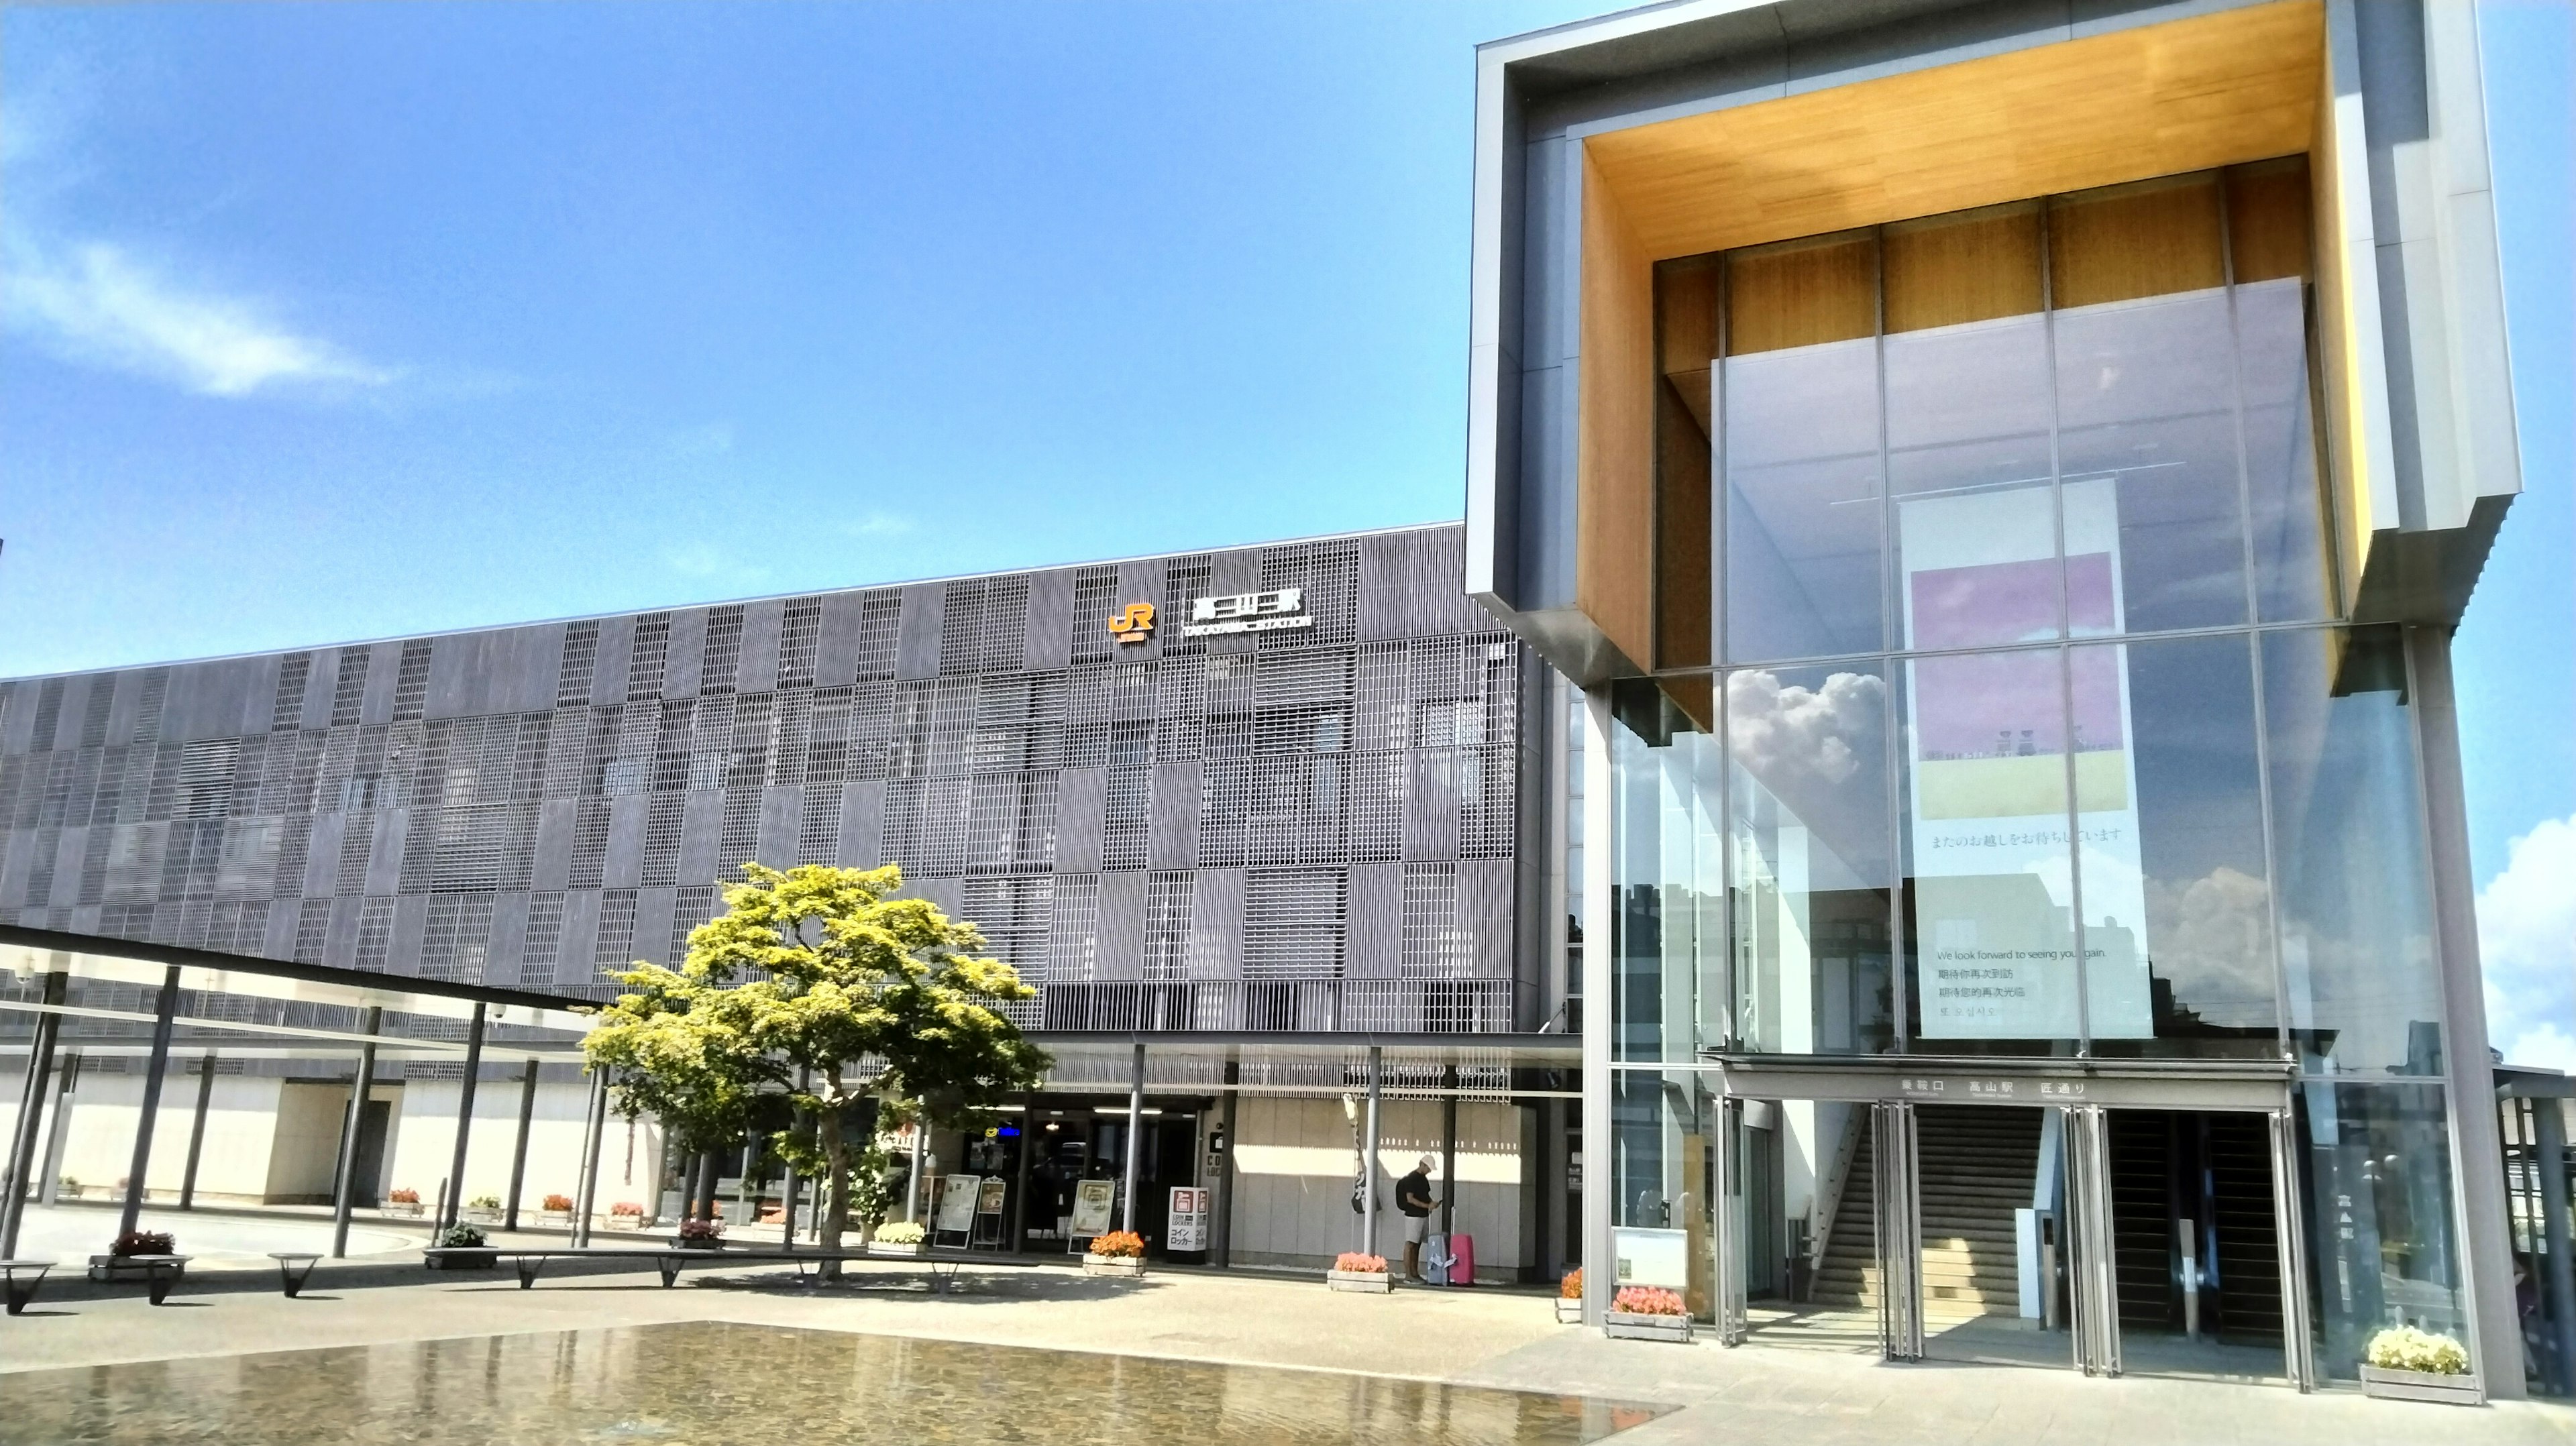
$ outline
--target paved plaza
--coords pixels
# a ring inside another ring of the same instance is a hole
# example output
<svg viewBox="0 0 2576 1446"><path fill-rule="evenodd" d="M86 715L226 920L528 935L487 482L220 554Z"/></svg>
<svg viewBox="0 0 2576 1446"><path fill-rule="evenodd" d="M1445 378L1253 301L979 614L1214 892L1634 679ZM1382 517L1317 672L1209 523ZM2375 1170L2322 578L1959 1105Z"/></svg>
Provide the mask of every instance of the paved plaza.
<svg viewBox="0 0 2576 1446"><path fill-rule="evenodd" d="M1737 1349L1609 1341L1582 1328L1557 1325L1545 1295L1515 1290L1406 1290L1384 1297L1332 1293L1305 1277L1162 1270L1138 1282L1091 1279L1063 1265L965 1266L948 1290L911 1262L859 1261L839 1287L801 1287L788 1269L704 1269L665 1291L650 1270L561 1266L524 1292L511 1274L435 1275L383 1258L323 1267L301 1299L286 1300L258 1269L196 1271L167 1307L149 1307L137 1288L54 1283L26 1315L0 1322L0 1373L262 1352L704 1321L1336 1372L1608 1398L1679 1408L1616 1438L1637 1444L1725 1439L1735 1443L2333 1442L2343 1446L2473 1440L2498 1446L2576 1440L2576 1408L2523 1403L2473 1410L2372 1401L2344 1388L2302 1397L2280 1386L2145 1376L2089 1381L2069 1370L2007 1365L1884 1365L1847 1331Z"/></svg>

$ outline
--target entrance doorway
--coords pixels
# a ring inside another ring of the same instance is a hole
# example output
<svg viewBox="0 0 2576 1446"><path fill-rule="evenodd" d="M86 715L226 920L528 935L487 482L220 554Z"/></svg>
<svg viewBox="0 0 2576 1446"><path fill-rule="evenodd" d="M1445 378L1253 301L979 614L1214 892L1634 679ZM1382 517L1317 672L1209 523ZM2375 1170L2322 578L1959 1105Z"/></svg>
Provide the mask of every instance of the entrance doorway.
<svg viewBox="0 0 2576 1446"><path fill-rule="evenodd" d="M1109 1180L1124 1197L1130 1123L1122 1100L1117 1103L1057 1102L1036 1111L1026 1146L1031 1152L1028 1175L1027 1251L1061 1253L1080 1246L1080 1240L1071 1235L1076 1187L1083 1180ZM1199 1184L1200 1102L1184 1100L1148 1103L1140 1131L1134 1228L1146 1241L1149 1257L1166 1258L1170 1189ZM994 1151L997 1167L1016 1173L1020 1139ZM1113 1221L1127 1219L1123 1197L1111 1214Z"/></svg>
<svg viewBox="0 0 2576 1446"><path fill-rule="evenodd" d="M1724 1182L1712 1227L1720 1286L1715 1310L1721 1339L1874 1351L1889 1359L2076 1367L2092 1374L2157 1373L2305 1382L2311 1379L2292 1115L2284 1080L2120 1079L2098 1075L1880 1078L1844 1067L1728 1069L1728 1095L1715 1126ZM1748 1087L1794 1084L1802 1093L1747 1099ZM1797 1127L1776 1132L1748 1126L1768 1117ZM1806 1174L1804 1198L1779 1182Z"/></svg>

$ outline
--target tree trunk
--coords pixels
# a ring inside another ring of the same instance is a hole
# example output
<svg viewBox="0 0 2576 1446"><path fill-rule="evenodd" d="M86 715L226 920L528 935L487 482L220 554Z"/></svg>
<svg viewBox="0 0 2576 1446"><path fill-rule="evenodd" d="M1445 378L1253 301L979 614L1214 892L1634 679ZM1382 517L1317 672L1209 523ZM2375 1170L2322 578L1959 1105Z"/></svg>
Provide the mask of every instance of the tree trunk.
<svg viewBox="0 0 2576 1446"><path fill-rule="evenodd" d="M848 1221L849 1203L848 1152L838 1104L829 1104L817 1114L818 1140L826 1161L826 1177L822 1185L826 1204L821 1231L821 1246L825 1252L839 1251ZM838 1260L827 1254L818 1267L823 1278L836 1278L840 1272ZM839 1092L835 1086L826 1099L837 1101Z"/></svg>

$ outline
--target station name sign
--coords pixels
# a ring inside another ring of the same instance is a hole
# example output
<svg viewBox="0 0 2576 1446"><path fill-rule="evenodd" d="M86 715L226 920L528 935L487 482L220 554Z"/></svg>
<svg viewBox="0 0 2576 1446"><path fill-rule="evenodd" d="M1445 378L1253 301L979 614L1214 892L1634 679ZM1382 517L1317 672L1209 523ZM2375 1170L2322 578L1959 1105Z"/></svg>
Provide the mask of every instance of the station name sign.
<svg viewBox="0 0 2576 1446"><path fill-rule="evenodd" d="M1305 611L1302 588L1285 588L1241 594L1201 597L1194 600L1189 621L1182 628L1184 637L1194 638L1312 627L1313 618Z"/></svg>

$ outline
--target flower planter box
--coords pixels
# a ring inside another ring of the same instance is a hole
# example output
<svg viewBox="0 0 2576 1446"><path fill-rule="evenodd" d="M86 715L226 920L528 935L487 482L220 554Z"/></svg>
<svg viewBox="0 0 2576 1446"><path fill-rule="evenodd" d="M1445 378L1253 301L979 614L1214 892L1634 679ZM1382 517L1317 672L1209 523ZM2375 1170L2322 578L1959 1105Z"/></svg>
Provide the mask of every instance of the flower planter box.
<svg viewBox="0 0 2576 1446"><path fill-rule="evenodd" d="M1568 1299L1560 1297L1555 1301L1557 1321L1561 1324L1582 1324L1582 1302L1578 1299Z"/></svg>
<svg viewBox="0 0 2576 1446"><path fill-rule="evenodd" d="M896 1243L872 1241L867 1244L867 1253L872 1256L900 1258L919 1258L927 1252L924 1242Z"/></svg>
<svg viewBox="0 0 2576 1446"><path fill-rule="evenodd" d="M489 1224L497 1224L503 1220L503 1211L497 1207L468 1206L463 1208L460 1214L460 1220Z"/></svg>
<svg viewBox="0 0 2576 1446"><path fill-rule="evenodd" d="M2365 1364L2359 1368L2365 1395L2378 1398L2476 1406L2484 1404L2484 1392L2478 1377L2466 1374L2442 1374L2374 1367Z"/></svg>
<svg viewBox="0 0 2576 1446"><path fill-rule="evenodd" d="M1327 1270L1326 1282L1330 1290L1360 1293L1390 1293L1393 1287L1392 1274L1383 1271L1355 1272Z"/></svg>
<svg viewBox="0 0 2576 1446"><path fill-rule="evenodd" d="M671 1243L677 1248L690 1250L715 1251L721 1250L723 1243L721 1237L696 1237L674 1236Z"/></svg>
<svg viewBox="0 0 2576 1446"><path fill-rule="evenodd" d="M572 1221L572 1211L540 1210L538 1214L539 1220L547 1225L568 1227Z"/></svg>
<svg viewBox="0 0 2576 1446"><path fill-rule="evenodd" d="M1144 1274L1145 1260L1140 1256L1108 1256L1086 1253L1083 1258L1083 1267L1085 1275L1137 1278Z"/></svg>
<svg viewBox="0 0 2576 1446"><path fill-rule="evenodd" d="M1691 1317L1683 1316L1612 1311L1605 1314L1605 1332L1609 1338L1680 1343L1687 1344L1693 1340Z"/></svg>
<svg viewBox="0 0 2576 1446"><path fill-rule="evenodd" d="M417 1201L408 1202L386 1202L378 1208L386 1215L414 1218L421 1217L425 1212L423 1204Z"/></svg>
<svg viewBox="0 0 2576 1446"><path fill-rule="evenodd" d="M149 1280L156 1266L165 1271L176 1269L183 1272L188 1256L148 1255L122 1256L101 1254L89 1256L88 1279L98 1283L120 1281Z"/></svg>
<svg viewBox="0 0 2576 1446"><path fill-rule="evenodd" d="M635 1215L614 1215L607 1217L607 1227L613 1230L632 1231L640 1231L645 1228L643 1217Z"/></svg>
<svg viewBox="0 0 2576 1446"><path fill-rule="evenodd" d="M440 1247L424 1252L425 1267L434 1270L489 1270L497 1265L497 1250L471 1247Z"/></svg>

